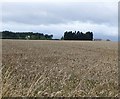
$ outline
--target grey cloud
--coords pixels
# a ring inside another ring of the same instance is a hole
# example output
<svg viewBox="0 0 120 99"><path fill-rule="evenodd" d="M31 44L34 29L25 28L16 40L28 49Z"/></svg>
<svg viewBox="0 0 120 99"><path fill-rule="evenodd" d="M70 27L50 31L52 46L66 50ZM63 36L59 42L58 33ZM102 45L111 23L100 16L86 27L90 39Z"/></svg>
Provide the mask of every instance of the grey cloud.
<svg viewBox="0 0 120 99"><path fill-rule="evenodd" d="M27 24L32 24L36 25L45 24L55 24L66 23L72 21L89 22L97 23L98 24L102 24L117 25L117 11L115 5L110 3L87 3L81 2L77 3L73 2L67 3L49 3L45 2L47 3L4 3L2 7L3 15L3 23L6 22L15 22Z"/></svg>
<svg viewBox="0 0 120 99"><path fill-rule="evenodd" d="M117 34L117 20L118 22L117 16L118 18L117 11L117 4L109 3L100 3L96 2L92 3L88 2L87 3L83 2L79 2L77 3L73 2L61 3L48 3L46 2L42 3L38 2L39 3L3 3L2 6L2 16L3 30L18 31L29 31L38 32L52 34L54 35L54 38L60 38L66 30L67 31L71 30L73 31L78 30L84 32L89 31L93 31L94 33L94 37L97 38L101 38L105 39L109 38L113 40L116 40L118 35Z"/></svg>
<svg viewBox="0 0 120 99"><path fill-rule="evenodd" d="M72 22L74 23L62 24L46 25L29 25L17 23L14 23L4 24L3 28L4 30L6 29L12 31L10 30L15 31L29 31L43 33L53 34L54 36L54 38L59 38L64 35L62 34L66 31L73 31L77 30L78 32L78 30L84 32L84 33L88 31L92 31L94 33L94 37L97 38L107 39L108 38L112 40L116 39L118 35L117 32L117 28L112 26L103 25L97 24L86 23Z"/></svg>

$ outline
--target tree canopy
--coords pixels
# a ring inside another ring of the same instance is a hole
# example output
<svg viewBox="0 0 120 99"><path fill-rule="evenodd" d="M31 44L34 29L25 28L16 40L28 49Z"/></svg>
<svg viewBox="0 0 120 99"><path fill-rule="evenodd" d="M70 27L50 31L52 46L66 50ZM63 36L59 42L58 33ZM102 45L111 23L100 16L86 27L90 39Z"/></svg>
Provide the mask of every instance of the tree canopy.
<svg viewBox="0 0 120 99"><path fill-rule="evenodd" d="M78 32L74 31L76 32L68 31L70 32L66 31L64 34L64 40L93 40L93 33L88 31L89 32L84 33L77 31Z"/></svg>
<svg viewBox="0 0 120 99"><path fill-rule="evenodd" d="M15 32L7 31L2 31L1 33L2 35L2 39L23 39L38 40L53 40L52 37L53 39L53 35L46 34L40 33L26 32ZM89 31L85 33L78 31L76 32L75 30L74 32L70 31L66 31L65 33L64 31L64 36L61 37L61 40L93 40L93 32L89 32Z"/></svg>
<svg viewBox="0 0 120 99"><path fill-rule="evenodd" d="M16 32L6 31L2 31L2 39L25 39L38 40L51 40L53 37L53 35L51 35L40 33L26 32Z"/></svg>

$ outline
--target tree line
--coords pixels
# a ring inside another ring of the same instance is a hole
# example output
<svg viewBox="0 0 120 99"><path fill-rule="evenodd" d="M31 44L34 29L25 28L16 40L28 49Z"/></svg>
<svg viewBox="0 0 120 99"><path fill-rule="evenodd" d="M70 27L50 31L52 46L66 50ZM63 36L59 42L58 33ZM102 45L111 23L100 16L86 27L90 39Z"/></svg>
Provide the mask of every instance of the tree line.
<svg viewBox="0 0 120 99"><path fill-rule="evenodd" d="M24 39L37 40L51 40L53 37L53 35L51 35L40 33L26 32L17 32L5 31L0 32L2 33L2 39Z"/></svg>
<svg viewBox="0 0 120 99"><path fill-rule="evenodd" d="M23 39L38 40L55 40L51 38L53 38L53 35L51 35L40 33L26 32L15 32L7 31L4 31L0 32L2 35L2 39ZM64 31L64 36L60 39L63 40L93 40L93 33L88 31L89 32L84 33L79 31L75 32L77 31L71 32L73 31L66 31L65 33ZM59 40L58 38L57 40Z"/></svg>
<svg viewBox="0 0 120 99"><path fill-rule="evenodd" d="M64 37L60 38L66 40L93 40L93 33L88 31L89 32L83 33L79 31L75 32L77 31L73 32L71 31L67 31L65 32L64 33Z"/></svg>

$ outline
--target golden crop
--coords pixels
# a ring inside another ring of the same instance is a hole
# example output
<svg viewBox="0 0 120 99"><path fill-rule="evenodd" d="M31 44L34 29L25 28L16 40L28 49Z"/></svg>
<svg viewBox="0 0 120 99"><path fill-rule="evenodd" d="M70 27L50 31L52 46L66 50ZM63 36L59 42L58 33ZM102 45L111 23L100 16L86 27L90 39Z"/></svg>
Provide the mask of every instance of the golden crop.
<svg viewBox="0 0 120 99"><path fill-rule="evenodd" d="M2 93L3 97L28 96L35 96L40 97L45 96L54 97L52 96L59 97L72 97L77 96L81 97L86 96L84 97L97 96L118 96L118 45L116 42L96 41L55 41L23 40L3 40L2 44L2 83L3 81Z"/></svg>

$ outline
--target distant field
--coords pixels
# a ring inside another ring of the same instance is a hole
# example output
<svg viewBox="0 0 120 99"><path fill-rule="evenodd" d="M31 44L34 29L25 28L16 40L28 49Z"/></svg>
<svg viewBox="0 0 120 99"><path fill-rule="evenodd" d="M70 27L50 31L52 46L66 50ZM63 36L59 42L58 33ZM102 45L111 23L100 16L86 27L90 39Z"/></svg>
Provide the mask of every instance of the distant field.
<svg viewBox="0 0 120 99"><path fill-rule="evenodd" d="M39 97L44 96L50 96L50 97L54 96L56 97L63 96L67 97L78 96L82 97L83 96L89 97L90 96L118 96L118 46L117 42L97 41L43 41L36 40L38 41L22 40L3 40L2 44L2 74L3 86L2 93L3 97L8 96L14 97L17 96L35 96Z"/></svg>

